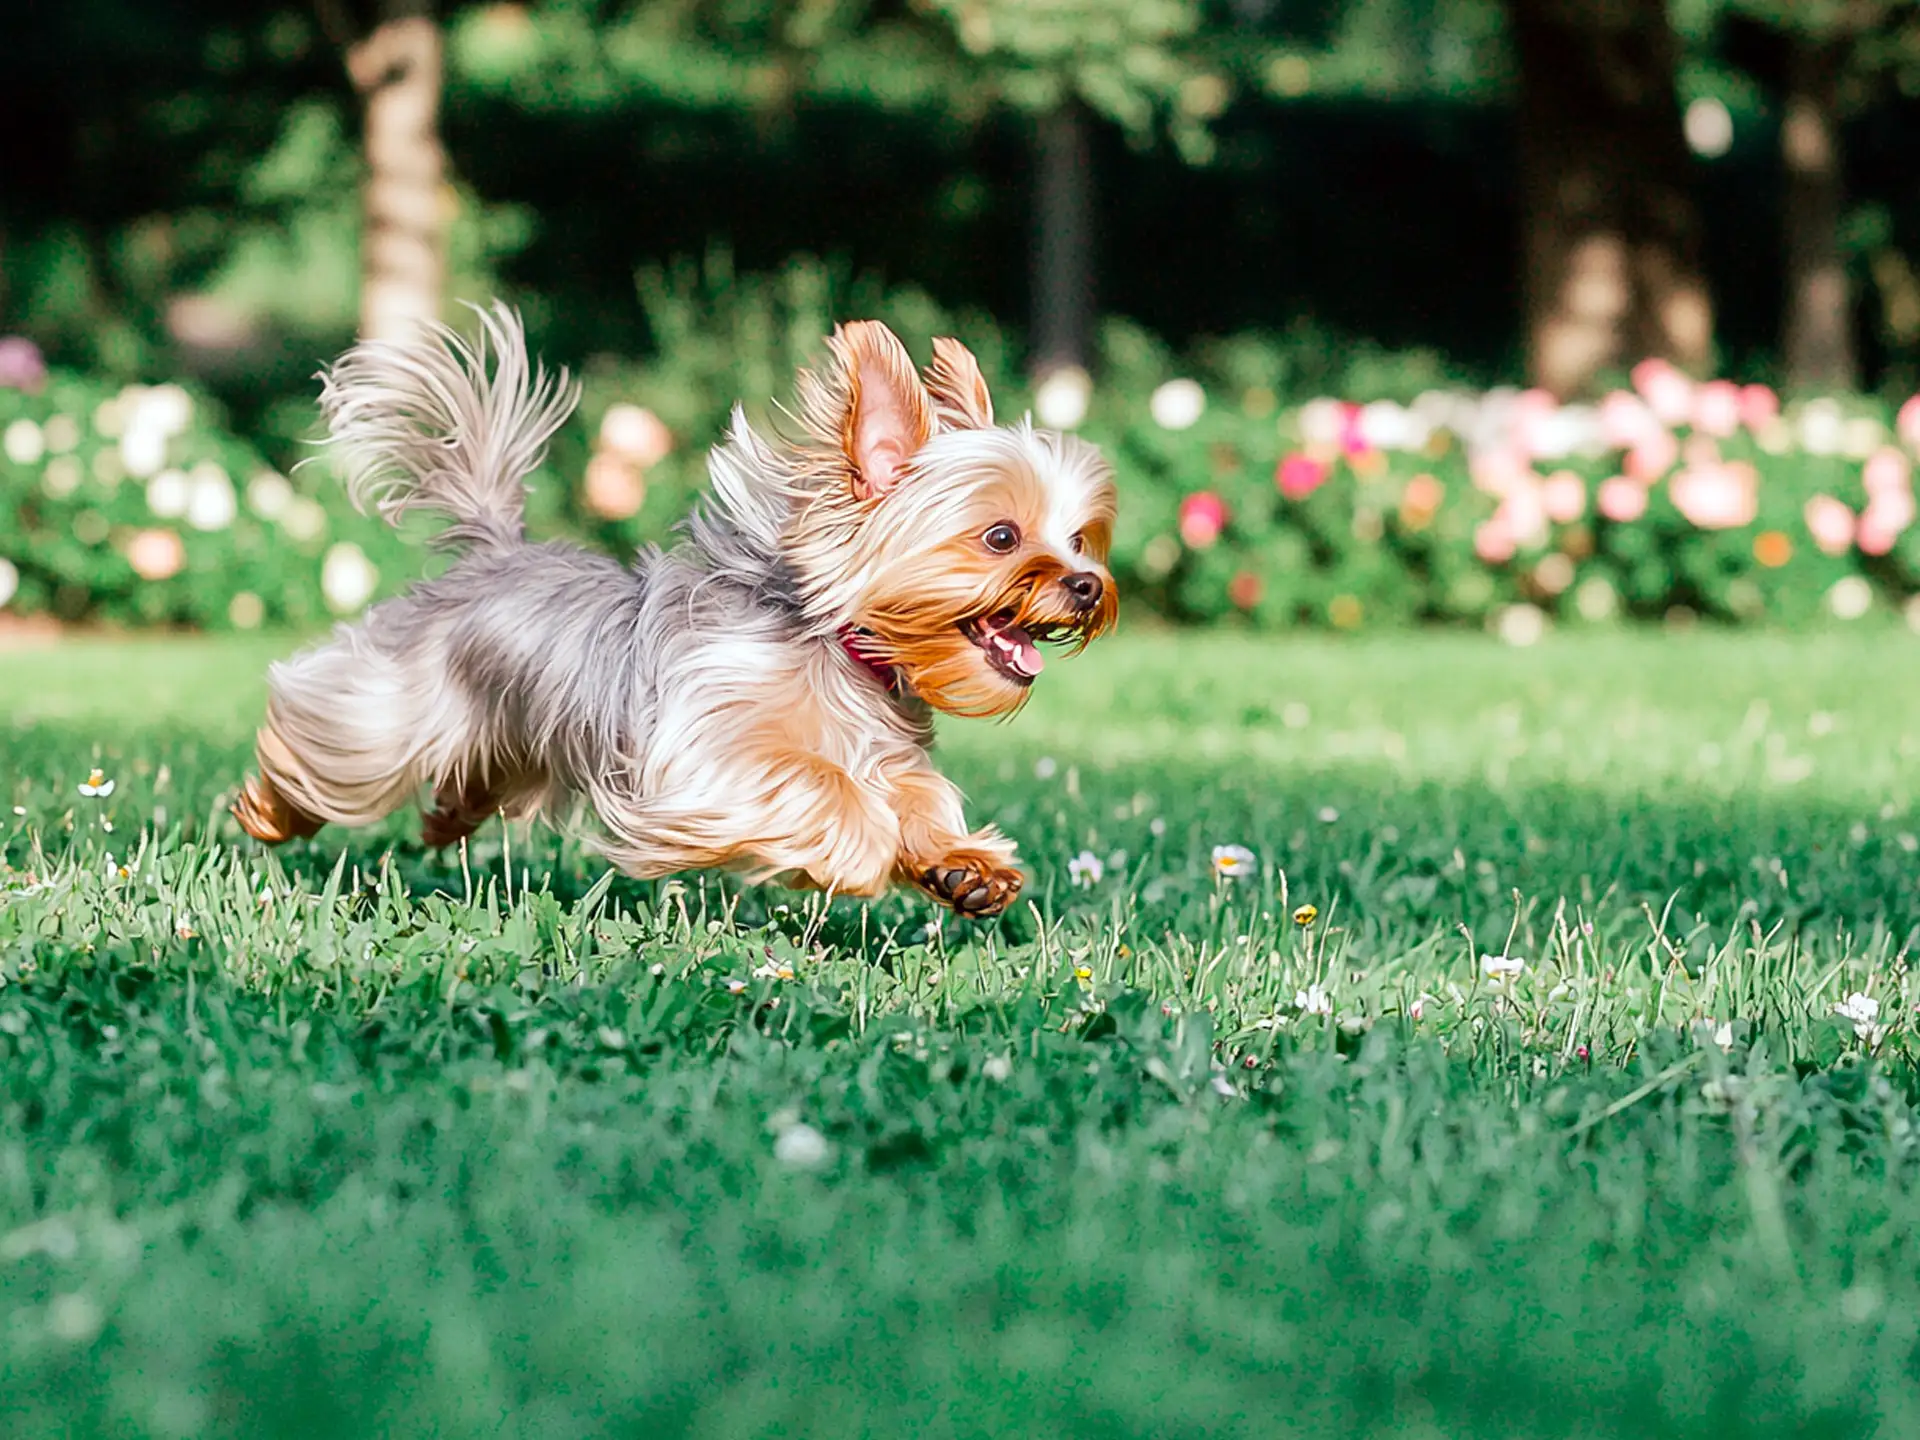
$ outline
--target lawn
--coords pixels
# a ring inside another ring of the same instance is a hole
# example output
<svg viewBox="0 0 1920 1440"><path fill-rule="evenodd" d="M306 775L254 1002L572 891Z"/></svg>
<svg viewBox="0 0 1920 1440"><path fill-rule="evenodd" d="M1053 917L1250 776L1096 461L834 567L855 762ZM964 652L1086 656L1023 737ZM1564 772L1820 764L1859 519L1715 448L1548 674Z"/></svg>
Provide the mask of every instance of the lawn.
<svg viewBox="0 0 1920 1440"><path fill-rule="evenodd" d="M240 840L221 804L242 771L272 640L163 642L0 653L0 1328L0 1419L8 1436L1409 1436L1420 1437L1920 1435L1920 1135L1908 952L1919 929L1920 641L1885 629L1808 637L1559 635L1528 651L1458 635L1278 642L1128 635L1050 670L1027 714L943 730L947 768L1024 847L1032 902L992 925L941 922L916 898L836 905L693 876L652 886L608 879L575 839L490 825L460 857L424 853L405 822L268 853ZM1236 879L1215 874L1216 845L1257 857Z"/></svg>

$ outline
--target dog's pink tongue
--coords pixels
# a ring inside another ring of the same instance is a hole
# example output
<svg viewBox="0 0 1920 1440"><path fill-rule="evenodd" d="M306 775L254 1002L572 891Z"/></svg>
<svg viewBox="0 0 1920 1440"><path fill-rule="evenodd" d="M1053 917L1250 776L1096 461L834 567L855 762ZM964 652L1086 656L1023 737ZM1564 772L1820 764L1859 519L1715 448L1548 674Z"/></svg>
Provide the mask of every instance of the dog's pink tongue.
<svg viewBox="0 0 1920 1440"><path fill-rule="evenodd" d="M1007 637L1011 644L1007 655L1014 668L1022 675L1028 678L1036 677L1044 669L1044 658L1027 632L1017 627L1012 627Z"/></svg>

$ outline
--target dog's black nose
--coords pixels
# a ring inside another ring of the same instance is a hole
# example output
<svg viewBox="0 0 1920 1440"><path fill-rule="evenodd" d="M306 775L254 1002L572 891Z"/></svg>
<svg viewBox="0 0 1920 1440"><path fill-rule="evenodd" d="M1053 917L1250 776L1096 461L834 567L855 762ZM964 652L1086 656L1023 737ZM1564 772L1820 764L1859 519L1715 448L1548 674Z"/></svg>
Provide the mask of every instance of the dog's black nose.
<svg viewBox="0 0 1920 1440"><path fill-rule="evenodd" d="M1100 601L1104 584L1098 574L1091 572L1078 572L1064 576L1061 583L1073 598L1076 607L1083 610L1090 609Z"/></svg>

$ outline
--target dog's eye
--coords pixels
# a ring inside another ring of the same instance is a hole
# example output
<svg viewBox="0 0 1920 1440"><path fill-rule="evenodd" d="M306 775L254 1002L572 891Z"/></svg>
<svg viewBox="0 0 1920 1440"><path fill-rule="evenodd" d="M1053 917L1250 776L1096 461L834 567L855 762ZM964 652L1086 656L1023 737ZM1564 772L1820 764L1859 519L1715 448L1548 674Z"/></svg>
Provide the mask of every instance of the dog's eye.
<svg viewBox="0 0 1920 1440"><path fill-rule="evenodd" d="M985 545L994 552L1003 554L1013 551L1020 543L1020 533L1017 527L1008 523L1001 523L989 528L982 537Z"/></svg>
<svg viewBox="0 0 1920 1440"><path fill-rule="evenodd" d="M1083 553L1085 549L1085 537L1081 534L1077 533L1070 538L1070 548L1073 553L1078 554Z"/></svg>

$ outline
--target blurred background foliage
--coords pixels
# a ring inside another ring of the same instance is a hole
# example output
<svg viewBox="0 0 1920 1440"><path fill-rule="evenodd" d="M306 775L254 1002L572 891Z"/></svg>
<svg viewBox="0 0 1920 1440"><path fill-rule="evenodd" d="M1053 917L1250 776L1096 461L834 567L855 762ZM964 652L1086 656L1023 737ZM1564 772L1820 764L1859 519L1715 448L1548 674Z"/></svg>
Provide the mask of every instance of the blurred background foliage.
<svg viewBox="0 0 1920 1440"><path fill-rule="evenodd" d="M88 410L130 385L184 385L195 419L245 449L229 480L290 468L311 428L314 368L362 332L502 293L526 309L538 345L587 375L585 416L556 450L547 520L618 544L665 531L699 477L698 454L737 395L765 409L833 320L861 312L892 319L915 346L948 329L974 345L1014 411L1059 373L1092 372L1090 427L1111 442L1144 426L1150 394L1174 374L1199 376L1249 427L1244 438L1123 444L1136 558L1169 533L1183 496L1260 485L1296 438L1287 408L1320 393L1360 402L1533 379L1569 400L1600 393L1649 356L1797 394L1856 394L1885 418L1920 379L1920 200L1907 163L1920 132L1920 6L1904 0L350 0L69 0L11 17L0 59L0 120L13 138L0 203L0 331L29 338ZM13 592L58 611L146 616L158 601L98 604L99 582L57 577L43 457L13 471L14 565L48 572ZM631 402L665 425L664 448L623 496L583 483L606 411ZM1225 571L1212 601L1179 600L1180 577L1224 563L1194 554L1132 576L1171 615L1323 613L1326 603L1235 605ZM1268 596L1305 534L1289 520L1245 539ZM103 530L95 567L119 575L132 516ZM157 609L198 624L233 610L231 593ZM298 622L320 603L290 593L266 617ZM1485 603L1529 592L1518 572L1497 578ZM1449 608L1412 597L1380 608L1435 617ZM46 394L14 407L38 426L53 414Z"/></svg>

